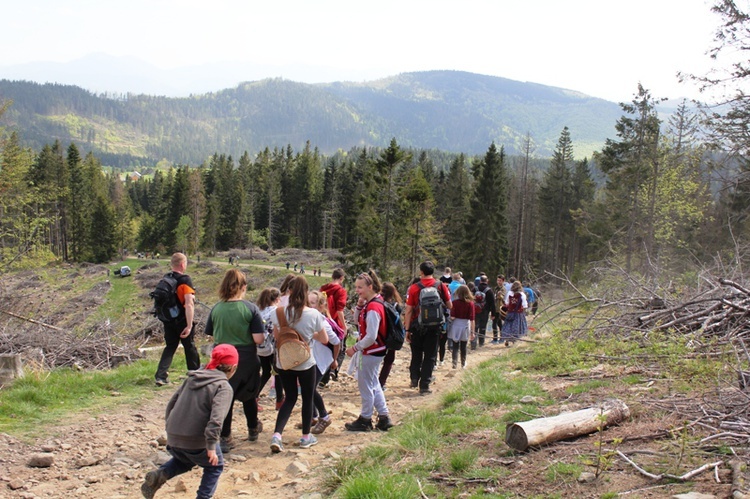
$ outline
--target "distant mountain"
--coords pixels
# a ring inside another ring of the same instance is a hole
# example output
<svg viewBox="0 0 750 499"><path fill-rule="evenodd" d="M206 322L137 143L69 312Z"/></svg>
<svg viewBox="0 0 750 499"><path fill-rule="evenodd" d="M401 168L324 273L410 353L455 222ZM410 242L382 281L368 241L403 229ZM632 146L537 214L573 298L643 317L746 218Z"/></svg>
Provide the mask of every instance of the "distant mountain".
<svg viewBox="0 0 750 499"><path fill-rule="evenodd" d="M615 122L623 113L617 104L569 90L458 71L433 71L402 74L364 83L305 84L279 78L243 83L232 89L181 97L123 94L95 94L76 86L0 80L0 100L11 99L14 103L1 121L19 129L22 139L36 149L59 138L65 144L74 141L85 151L92 150L108 165L123 167L166 159L176 163L199 164L215 152L232 154L237 159L245 150L253 154L266 147L303 147L308 140L325 154L358 146L386 146L393 136L402 146L478 154L484 153L491 142L504 146L508 154L520 153L523 138L530 132L539 156L550 156L564 125L569 127L577 156L589 155L613 135Z"/></svg>

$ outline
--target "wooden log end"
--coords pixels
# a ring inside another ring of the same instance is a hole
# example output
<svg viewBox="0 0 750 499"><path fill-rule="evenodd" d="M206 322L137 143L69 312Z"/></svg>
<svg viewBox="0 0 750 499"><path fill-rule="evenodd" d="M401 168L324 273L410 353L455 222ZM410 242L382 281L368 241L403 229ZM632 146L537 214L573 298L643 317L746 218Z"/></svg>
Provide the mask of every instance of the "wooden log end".
<svg viewBox="0 0 750 499"><path fill-rule="evenodd" d="M506 435L505 440L508 445L515 450L524 451L529 447L528 438L523 428L515 423L507 426L506 429Z"/></svg>

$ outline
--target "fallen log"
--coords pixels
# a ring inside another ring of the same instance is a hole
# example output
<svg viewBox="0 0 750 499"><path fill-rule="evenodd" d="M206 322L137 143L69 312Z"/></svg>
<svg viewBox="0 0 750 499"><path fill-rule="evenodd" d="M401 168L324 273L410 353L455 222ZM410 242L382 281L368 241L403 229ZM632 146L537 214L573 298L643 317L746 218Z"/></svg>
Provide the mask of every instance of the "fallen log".
<svg viewBox="0 0 750 499"><path fill-rule="evenodd" d="M619 423L630 416L629 409L625 403L617 399L611 399L605 401L599 406L545 418L541 418L512 424L507 426L505 441L511 448L522 451L528 448L592 433L611 425Z"/></svg>

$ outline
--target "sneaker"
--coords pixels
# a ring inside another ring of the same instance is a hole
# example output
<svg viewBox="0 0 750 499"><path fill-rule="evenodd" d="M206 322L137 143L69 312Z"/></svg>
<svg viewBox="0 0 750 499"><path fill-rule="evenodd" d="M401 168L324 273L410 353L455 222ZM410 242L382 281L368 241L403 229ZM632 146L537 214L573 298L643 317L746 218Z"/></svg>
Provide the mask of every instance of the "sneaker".
<svg viewBox="0 0 750 499"><path fill-rule="evenodd" d="M277 411L280 410L280 409L283 404L285 400L285 398L282 398L282 400L276 402L276 409Z"/></svg>
<svg viewBox="0 0 750 499"><path fill-rule="evenodd" d="M220 440L220 446L222 453L226 454L230 452L230 451L234 446L233 440L231 436L227 437L221 437Z"/></svg>
<svg viewBox="0 0 750 499"><path fill-rule="evenodd" d="M168 479L165 473L160 468L147 473L144 479L144 482L141 486L141 492L146 499L153 499L155 493Z"/></svg>
<svg viewBox="0 0 750 499"><path fill-rule="evenodd" d="M331 421L330 417L327 419L320 418L315 426L311 429L311 433L314 434L322 434L325 430L330 425L332 421Z"/></svg>
<svg viewBox="0 0 750 499"><path fill-rule="evenodd" d="M412 380L410 384L410 388L417 388L418 386L418 381Z"/></svg>
<svg viewBox="0 0 750 499"><path fill-rule="evenodd" d="M431 390L428 388L421 388L419 392L420 395L423 396L432 394L432 390Z"/></svg>
<svg viewBox="0 0 750 499"><path fill-rule="evenodd" d="M252 442L253 441L257 441L259 434L259 433L263 431L263 426L261 421L258 421L257 426L254 428L249 428L249 436L248 440Z"/></svg>
<svg viewBox="0 0 750 499"><path fill-rule="evenodd" d="M317 438L313 435L312 434L307 438L300 438L299 443L300 448L306 449L311 447L317 444L318 442Z"/></svg>
<svg viewBox="0 0 750 499"><path fill-rule="evenodd" d="M155 381L156 386L164 386L170 383L165 379L163 379L157 378Z"/></svg>
<svg viewBox="0 0 750 499"><path fill-rule="evenodd" d="M387 431L394 426L388 415L387 414L382 416L380 414L378 417L378 422L375 426L377 430L382 431Z"/></svg>
<svg viewBox="0 0 750 499"><path fill-rule="evenodd" d="M273 436L271 441L270 448L273 454L274 453L279 453L283 451L283 446L281 437Z"/></svg>
<svg viewBox="0 0 750 499"><path fill-rule="evenodd" d="M313 417L311 421L311 427L313 427L317 425L319 420L319 418L315 417ZM302 429L303 427L302 422L300 422L295 424L295 428L298 429Z"/></svg>
<svg viewBox="0 0 750 499"><path fill-rule="evenodd" d="M345 426L346 430L351 431L370 431L373 429L372 420L361 416L359 416L356 420L350 423L346 423Z"/></svg>

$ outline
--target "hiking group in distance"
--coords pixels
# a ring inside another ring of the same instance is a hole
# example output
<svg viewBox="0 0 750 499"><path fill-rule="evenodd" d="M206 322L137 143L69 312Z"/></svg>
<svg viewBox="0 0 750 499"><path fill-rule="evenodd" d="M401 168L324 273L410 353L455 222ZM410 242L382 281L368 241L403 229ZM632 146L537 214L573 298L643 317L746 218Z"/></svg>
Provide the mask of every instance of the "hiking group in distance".
<svg viewBox="0 0 750 499"><path fill-rule="evenodd" d="M141 488L144 497L151 498L166 481L199 465L204 470L197 497L212 497L224 467L224 456L235 445L232 431L233 403L241 401L248 427L248 441L257 441L264 427L258 418L258 397L270 379L278 413L269 447L273 454L284 450L283 433L298 399L302 398L299 448L311 448L332 422L319 389L338 377L345 358L349 358L347 373L357 379L361 402L360 417L343 425L348 432L387 431L393 426L385 396L386 384L397 352L405 342L411 347L410 386L424 395L432 394L433 369L444 364L447 348L452 354L452 369L467 368L467 352L484 346L488 328L492 328L494 345L505 342L506 347L527 333L526 310L536 313L540 292L499 274L493 291L484 272L467 284L461 272L454 273L447 267L439 280L434 278L435 266L431 261L422 262L403 299L393 283L381 281L374 269L358 274L354 280L353 328L347 328L344 314L348 301L344 270L334 269L330 281L318 290L310 290L303 272L287 274L278 288L264 288L255 303L246 300L247 282L245 274L234 266L225 273L219 288L220 301L211 309L204 332L215 338L211 361L202 369L194 338L195 288L186 272L187 256L175 252L170 261L171 268L152 292L155 316L164 323L165 346L155 376L156 386L168 385L168 370L179 342L185 347L188 376L168 402L166 413L167 449L173 459L147 474Z"/></svg>

